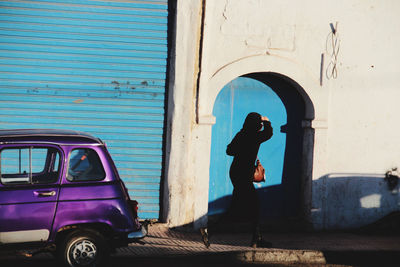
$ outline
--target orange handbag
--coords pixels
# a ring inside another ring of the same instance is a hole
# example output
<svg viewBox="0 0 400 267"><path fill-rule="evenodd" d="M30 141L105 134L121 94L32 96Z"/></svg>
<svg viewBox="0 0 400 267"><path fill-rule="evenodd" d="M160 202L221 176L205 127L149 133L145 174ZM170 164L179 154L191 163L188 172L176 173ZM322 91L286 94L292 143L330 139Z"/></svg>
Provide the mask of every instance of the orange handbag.
<svg viewBox="0 0 400 267"><path fill-rule="evenodd" d="M261 163L259 159L257 158L256 164L253 177L253 182L260 183L265 181L265 170Z"/></svg>

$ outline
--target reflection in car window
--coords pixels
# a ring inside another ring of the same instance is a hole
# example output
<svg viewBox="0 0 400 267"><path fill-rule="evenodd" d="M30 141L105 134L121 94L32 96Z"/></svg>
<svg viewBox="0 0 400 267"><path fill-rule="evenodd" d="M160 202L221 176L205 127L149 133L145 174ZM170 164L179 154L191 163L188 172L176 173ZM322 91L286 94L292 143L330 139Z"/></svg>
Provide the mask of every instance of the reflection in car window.
<svg viewBox="0 0 400 267"><path fill-rule="evenodd" d="M59 176L60 154L58 150L54 148L34 147L14 147L10 148L4 148L0 153L0 182L5 185L12 184L40 184L53 183L57 181Z"/></svg>
<svg viewBox="0 0 400 267"><path fill-rule="evenodd" d="M79 148L73 150L70 154L68 172L67 176L67 180L72 181L94 181L103 180L105 177L105 172L103 168L102 164L97 154L94 150L85 148Z"/></svg>

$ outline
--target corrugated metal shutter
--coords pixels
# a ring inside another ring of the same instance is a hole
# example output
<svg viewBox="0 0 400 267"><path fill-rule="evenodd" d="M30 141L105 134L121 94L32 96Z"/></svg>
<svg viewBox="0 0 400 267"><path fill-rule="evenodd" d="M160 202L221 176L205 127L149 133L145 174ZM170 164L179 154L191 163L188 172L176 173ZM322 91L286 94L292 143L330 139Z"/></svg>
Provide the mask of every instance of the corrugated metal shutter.
<svg viewBox="0 0 400 267"><path fill-rule="evenodd" d="M132 197L138 200L141 205L139 217L144 218L159 218L159 198L162 161L162 146L167 48L167 30L168 8L167 0L133 1L51 0L47 1L0 1L0 128L48 128L73 129L89 132L105 140L119 170L121 176L126 183Z"/></svg>

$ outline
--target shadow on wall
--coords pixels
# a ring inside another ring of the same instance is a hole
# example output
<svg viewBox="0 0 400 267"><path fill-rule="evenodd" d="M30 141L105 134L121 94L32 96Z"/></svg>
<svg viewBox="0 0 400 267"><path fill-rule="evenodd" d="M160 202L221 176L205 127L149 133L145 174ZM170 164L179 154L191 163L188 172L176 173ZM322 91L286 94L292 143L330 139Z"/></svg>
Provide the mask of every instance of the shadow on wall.
<svg viewBox="0 0 400 267"><path fill-rule="evenodd" d="M312 225L315 230L340 230L355 229L366 226L378 221L389 214L395 212L400 212L400 189L398 184L394 189L390 189L384 175L354 174L330 174L312 182L313 203L311 214ZM303 229L308 225L298 225L302 223L298 218L280 216L285 205L285 201L280 199L284 196L282 190L284 190L283 185L277 185L257 190L261 201L262 210L261 215L264 225L268 225L274 229L298 230ZM209 203L210 206L229 206L231 196L226 196Z"/></svg>
<svg viewBox="0 0 400 267"><path fill-rule="evenodd" d="M377 221L392 212L400 211L400 194L399 185L390 189L384 175L362 174L331 174L324 176L317 180L313 181L312 188L313 197L311 214L314 228L320 230L324 229L328 230L341 229L353 229L368 225Z"/></svg>

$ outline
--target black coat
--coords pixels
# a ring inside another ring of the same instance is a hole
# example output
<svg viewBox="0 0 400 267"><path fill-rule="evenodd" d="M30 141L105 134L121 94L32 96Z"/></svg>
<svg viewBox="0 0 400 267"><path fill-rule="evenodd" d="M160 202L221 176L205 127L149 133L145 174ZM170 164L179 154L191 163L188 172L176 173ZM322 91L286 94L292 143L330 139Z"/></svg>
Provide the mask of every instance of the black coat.
<svg viewBox="0 0 400 267"><path fill-rule="evenodd" d="M252 177L254 173L254 168L260 144L266 141L272 137L273 132L270 121L262 121L263 125L263 131L249 131L244 128L238 132L232 141L227 147L226 153L231 156L235 156L231 165L229 174L233 184L235 187L235 182L239 179L247 179L248 181L252 181Z"/></svg>

